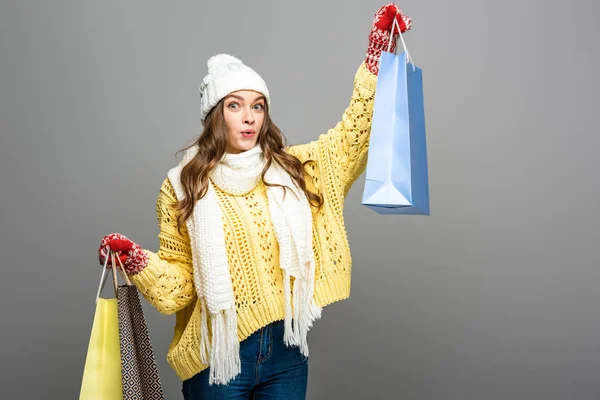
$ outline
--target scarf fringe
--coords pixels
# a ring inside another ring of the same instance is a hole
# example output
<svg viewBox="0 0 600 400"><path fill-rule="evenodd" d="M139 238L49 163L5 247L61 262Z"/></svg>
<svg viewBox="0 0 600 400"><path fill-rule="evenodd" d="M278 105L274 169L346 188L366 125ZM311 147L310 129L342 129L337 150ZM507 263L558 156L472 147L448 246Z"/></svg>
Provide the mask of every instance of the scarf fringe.
<svg viewBox="0 0 600 400"><path fill-rule="evenodd" d="M285 311L284 334L284 342L288 347L296 344L296 342L292 332L292 314L291 291L291 278L290 273L286 270L284 270L284 289L285 297L284 295Z"/></svg>
<svg viewBox="0 0 600 400"><path fill-rule="evenodd" d="M236 311L235 306L232 309L224 310L211 315L212 337L212 345L210 357L210 369L209 384L226 384L241 372L241 362L239 352L239 345L237 328Z"/></svg>
<svg viewBox="0 0 600 400"><path fill-rule="evenodd" d="M308 274L306 277L296 277L294 283L293 294L290 295L291 278L289 272L285 271L284 281L285 293L285 324L284 341L287 346L299 346L301 353L308 358L309 352L307 335L315 320L321 318L322 308L317 305L314 299L315 265L314 260L310 260L307 264Z"/></svg>
<svg viewBox="0 0 600 400"><path fill-rule="evenodd" d="M200 345L200 359L203 365L209 365L209 359L210 349L209 338L208 321L207 323L208 316L208 312L205 298L198 299L201 301L201 310Z"/></svg>

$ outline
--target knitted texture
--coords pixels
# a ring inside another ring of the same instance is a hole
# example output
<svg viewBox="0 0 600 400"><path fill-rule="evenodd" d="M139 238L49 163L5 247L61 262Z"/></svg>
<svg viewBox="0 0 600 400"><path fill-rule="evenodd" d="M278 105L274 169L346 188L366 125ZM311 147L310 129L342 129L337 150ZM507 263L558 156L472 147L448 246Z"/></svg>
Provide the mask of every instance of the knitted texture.
<svg viewBox="0 0 600 400"><path fill-rule="evenodd" d="M124 265L124 268L128 274L136 274L148 265L148 258L146 254L140 246L133 242L123 235L118 233L113 233L109 235L106 235L102 240L98 251L100 264L104 265L106 258L107 251L109 248L114 251L119 253L118 255ZM112 263L110 259L107 262L107 267L112 267Z"/></svg>
<svg viewBox="0 0 600 400"><path fill-rule="evenodd" d="M412 24L411 18L406 15L395 5L391 3L380 8L374 17L373 24L369 37L369 43L365 60L366 65L371 73L378 75L379 64L382 51L395 52L399 32L397 26L393 23L393 19L396 18L401 32L403 33L410 29ZM391 35L392 29L394 29L394 34Z"/></svg>
<svg viewBox="0 0 600 400"><path fill-rule="evenodd" d="M198 297L210 314L213 336L212 344L208 340L208 321L202 320L201 351L201 362L208 362L207 352L210 354L210 369L209 383L226 384L241 371L237 334L237 317L223 228L223 215L214 187L218 187L229 195L241 195L252 190L259 181L266 163L260 145L239 154L226 154L211 172L211 179L205 195L195 204L193 215L186 222L192 246L192 258L194 266L194 280ZM308 357L307 333L314 320L320 317L321 311L314 301L314 255L312 245L312 216L309 203L304 193L296 187L289 174L276 163L272 163L265 173L265 181L274 185L267 188L267 196L270 216L280 252L279 265L284 272L285 316L285 329L284 340L287 345L299 345L302 353ZM169 180L174 189L178 199L183 199L185 194L180 178L181 171L197 154L199 147L195 146L187 150L181 162L167 173ZM291 276L296 279L292 297L291 286ZM286 193L281 186L291 189L292 193Z"/></svg>
<svg viewBox="0 0 600 400"><path fill-rule="evenodd" d="M207 67L208 71L199 88L201 100L201 107L200 114L201 122L204 124L207 115L216 104L230 93L240 90L253 90L263 94L270 108L270 95L266 84L262 77L251 68L235 57L227 54L219 54L210 58L207 62Z"/></svg>
<svg viewBox="0 0 600 400"><path fill-rule="evenodd" d="M314 160L306 166L306 180L308 188L321 194L325 201L319 210L313 209L313 247L315 259L315 301L321 307L348 298L350 292L351 256L343 218L344 199L352 185L363 172L366 166L373 103L377 78L362 63L356 73L351 101L342 116L342 120L313 142L289 147L285 150L303 161ZM279 249L269 212L266 186L260 181L250 192L239 195L231 195L215 187L221 210L228 261L233 287L238 326L238 340L242 341L255 331L272 322L285 319L284 274L279 266ZM202 321L202 302L198 301L194 285L192 253L188 231L184 225L180 234L177 230L176 194L168 178L163 183L157 198L157 215L159 226L159 249L157 253L146 250L149 258L149 266L131 278L145 298L163 314L176 314L174 334L166 359L182 381L209 367L200 360L200 340Z"/></svg>

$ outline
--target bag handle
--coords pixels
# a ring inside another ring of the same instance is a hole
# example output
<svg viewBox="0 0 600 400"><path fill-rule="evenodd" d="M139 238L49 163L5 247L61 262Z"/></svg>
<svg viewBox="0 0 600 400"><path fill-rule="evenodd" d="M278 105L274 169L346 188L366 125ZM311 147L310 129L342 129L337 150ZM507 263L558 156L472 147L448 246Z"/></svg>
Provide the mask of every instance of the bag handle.
<svg viewBox="0 0 600 400"><path fill-rule="evenodd" d="M113 257L117 259L120 266L120 267L119 271L122 277L129 287L130 286L132 285L130 280L126 272L123 264L121 261L120 257L117 256ZM114 258L113 261L113 265L115 265L114 262Z"/></svg>
<svg viewBox="0 0 600 400"><path fill-rule="evenodd" d="M393 21L393 23L388 42L388 47L387 52L389 53L391 49L391 47L393 36L395 29L393 28L397 27L398 29L399 35L406 54L407 56L407 63L411 63L413 67L413 71L415 71L415 66L411 56L408 50L402 34L400 26L397 20L396 16L394 16Z"/></svg>
<svg viewBox="0 0 600 400"><path fill-rule="evenodd" d="M97 304L99 298L102 290L106 282L106 275L108 271L107 265L109 256L111 257L112 266L111 271L112 269L113 283L113 287L116 298L117 293L118 285L117 278L115 270L115 258L117 259L120 266L119 272L128 285L131 286L131 283L126 273L123 265L119 257L115 256L115 252L112 252L108 247L100 282L96 296L95 304Z"/></svg>

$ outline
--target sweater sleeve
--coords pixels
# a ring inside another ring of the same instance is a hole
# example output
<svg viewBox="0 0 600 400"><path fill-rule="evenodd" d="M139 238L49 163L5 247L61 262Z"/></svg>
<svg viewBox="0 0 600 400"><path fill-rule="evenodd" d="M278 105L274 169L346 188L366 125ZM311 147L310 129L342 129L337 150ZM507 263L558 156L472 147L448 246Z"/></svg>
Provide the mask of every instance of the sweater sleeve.
<svg viewBox="0 0 600 400"><path fill-rule="evenodd" d="M184 223L179 234L177 228L177 221L178 211L174 206L177 200L173 187L167 177L162 185L156 203L157 218L159 227L159 250L155 253L145 249L149 259L149 264L139 273L131 276L132 281L147 301L163 314L172 314L187 307L196 299L196 293L194 285L192 255L188 233Z"/></svg>
<svg viewBox="0 0 600 400"><path fill-rule="evenodd" d="M364 171L366 166L377 77L368 70L363 62L359 67L354 78L354 87L349 106L345 110L341 119L334 128L329 129L326 134L321 134L318 139L307 144L298 145L289 147L287 151L302 161L313 160L320 164L321 169L325 168L324 162L328 165L338 183L342 186L344 197L348 192L352 185Z"/></svg>

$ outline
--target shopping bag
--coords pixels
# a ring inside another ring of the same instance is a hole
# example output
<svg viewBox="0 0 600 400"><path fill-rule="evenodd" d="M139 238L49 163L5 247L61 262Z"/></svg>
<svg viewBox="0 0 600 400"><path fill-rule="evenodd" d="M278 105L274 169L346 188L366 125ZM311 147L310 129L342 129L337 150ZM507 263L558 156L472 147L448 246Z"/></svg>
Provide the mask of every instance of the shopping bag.
<svg viewBox="0 0 600 400"><path fill-rule="evenodd" d="M119 339L118 306L116 298L99 298L100 294L104 284L107 271L105 267L102 274L100 285L96 298L96 306L80 390L79 400L122 400L122 384L121 363Z"/></svg>
<svg viewBox="0 0 600 400"><path fill-rule="evenodd" d="M376 88L366 172L366 179L363 194L362 204L381 214L411 214L430 215L427 155L422 76L422 71L414 65L401 33L400 36L405 51L399 54L382 51Z"/></svg>
<svg viewBox="0 0 600 400"><path fill-rule="evenodd" d="M164 400L164 396L155 358L137 288L130 282L126 274L123 274L127 284L117 287L120 347L123 394L123 400ZM120 258L116 257L120 264ZM124 270L122 263L120 267Z"/></svg>

